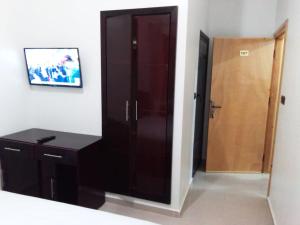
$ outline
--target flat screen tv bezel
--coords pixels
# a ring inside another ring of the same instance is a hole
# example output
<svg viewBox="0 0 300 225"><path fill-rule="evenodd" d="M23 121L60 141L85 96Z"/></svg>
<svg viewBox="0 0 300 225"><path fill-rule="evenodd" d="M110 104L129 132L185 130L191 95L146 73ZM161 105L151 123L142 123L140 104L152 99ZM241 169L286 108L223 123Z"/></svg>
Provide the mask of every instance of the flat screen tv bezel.
<svg viewBox="0 0 300 225"><path fill-rule="evenodd" d="M36 48L24 48L23 51L24 49L25 62L26 66L27 74L29 85L36 86L43 86L56 87L60 87L77 88L83 88L82 76L81 63L80 59L79 48L77 47L50 47L38 48L34 47ZM26 55L26 50L30 50L31 49L37 50L42 49L40 50L45 49L73 49L77 50L78 56L79 69L80 75L80 84L79 86L67 85L63 85L45 84L35 84L30 81L30 76L28 67L28 63Z"/></svg>

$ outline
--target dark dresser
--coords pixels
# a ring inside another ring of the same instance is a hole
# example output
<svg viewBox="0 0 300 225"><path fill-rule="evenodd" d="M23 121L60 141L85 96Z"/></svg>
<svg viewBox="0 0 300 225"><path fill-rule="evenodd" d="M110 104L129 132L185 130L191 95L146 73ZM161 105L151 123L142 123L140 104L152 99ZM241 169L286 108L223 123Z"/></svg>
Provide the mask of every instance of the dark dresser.
<svg viewBox="0 0 300 225"><path fill-rule="evenodd" d="M99 208L105 201L104 192L94 188L95 179L97 179L95 168L95 156L99 155L101 137L40 129L31 129L4 136L0 138L0 155L2 174L2 185L3 190L16 193L48 199L91 208ZM52 137L53 139L46 141L42 144L43 138Z"/></svg>

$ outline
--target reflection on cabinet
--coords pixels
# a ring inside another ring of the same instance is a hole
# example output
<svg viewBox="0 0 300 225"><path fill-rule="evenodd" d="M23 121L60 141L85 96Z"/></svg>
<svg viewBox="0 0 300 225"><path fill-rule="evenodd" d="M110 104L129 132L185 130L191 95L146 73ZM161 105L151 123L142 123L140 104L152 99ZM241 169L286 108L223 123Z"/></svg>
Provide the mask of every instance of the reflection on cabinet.
<svg viewBox="0 0 300 225"><path fill-rule="evenodd" d="M177 18L177 7L156 8L118 11L109 11L101 12L102 78L103 147L105 155L99 165L103 167L98 171L105 171L102 175L104 180L102 184L107 191L122 194L128 195L165 203L170 203L171 187L171 163L172 149L174 94L175 59Z"/></svg>

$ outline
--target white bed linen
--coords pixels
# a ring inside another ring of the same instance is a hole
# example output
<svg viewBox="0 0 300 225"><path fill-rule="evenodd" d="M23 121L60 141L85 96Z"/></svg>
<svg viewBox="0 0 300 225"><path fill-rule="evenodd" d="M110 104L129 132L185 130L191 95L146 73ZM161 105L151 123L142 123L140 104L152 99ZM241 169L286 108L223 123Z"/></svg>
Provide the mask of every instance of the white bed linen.
<svg viewBox="0 0 300 225"><path fill-rule="evenodd" d="M20 195L2 191L0 191L0 224L3 225L158 225L156 224L131 218L110 213L100 211L66 204L52 201Z"/></svg>

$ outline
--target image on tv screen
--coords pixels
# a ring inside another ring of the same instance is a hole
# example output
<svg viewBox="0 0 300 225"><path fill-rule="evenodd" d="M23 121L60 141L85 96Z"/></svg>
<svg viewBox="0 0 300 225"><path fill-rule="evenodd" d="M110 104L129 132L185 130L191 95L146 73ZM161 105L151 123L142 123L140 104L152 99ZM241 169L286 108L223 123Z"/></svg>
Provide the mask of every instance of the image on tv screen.
<svg viewBox="0 0 300 225"><path fill-rule="evenodd" d="M79 53L77 48L66 48L48 49L26 48L24 49L26 60L29 80L30 84L35 85L65 86L74 87L82 87L81 71L80 68Z"/></svg>

